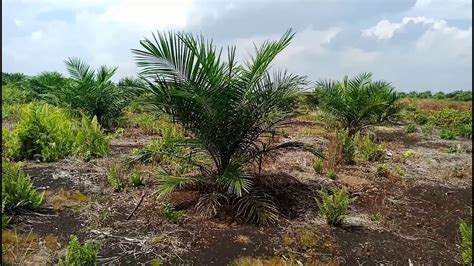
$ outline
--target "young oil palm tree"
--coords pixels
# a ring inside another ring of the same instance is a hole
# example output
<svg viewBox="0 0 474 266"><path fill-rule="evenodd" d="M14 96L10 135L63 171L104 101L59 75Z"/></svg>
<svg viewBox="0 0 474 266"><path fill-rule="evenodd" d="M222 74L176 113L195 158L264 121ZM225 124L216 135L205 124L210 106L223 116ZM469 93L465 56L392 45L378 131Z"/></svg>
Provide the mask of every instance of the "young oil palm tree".
<svg viewBox="0 0 474 266"><path fill-rule="evenodd" d="M65 62L71 79L66 83L49 90L49 101L55 104L69 107L84 112L92 117L96 116L99 122L103 127L110 128L116 126L123 110L129 102L133 92L129 90L124 90L124 86L118 86L111 81L117 69L116 67L110 68L106 66L102 66L95 70L79 59L75 58L69 58Z"/></svg>
<svg viewBox="0 0 474 266"><path fill-rule="evenodd" d="M222 53L222 49L217 49L212 41L191 34L170 32L153 34L153 40L145 39L140 42L142 49L133 49L145 85L141 88L151 93L153 97L147 103L158 110L173 117L189 132L193 135L193 147L201 149L213 159L214 167L210 174L199 179L211 193L200 201L199 206L204 202L210 202L218 206L224 197L227 203L229 198L235 199L234 206L238 213L252 221L267 222L274 218L275 209L264 192L256 194L258 189L253 189L254 177L244 170L245 165L266 154L282 148L303 148L319 155L317 151L303 143L289 142L278 144L269 141L277 128L285 124L292 115L291 108L286 104L294 95L297 89L305 83L304 78L282 71L269 71L273 59L289 44L294 34L288 30L279 41L266 41L259 47L255 47L255 55L243 64L239 64L235 58L236 47L228 47L226 57ZM189 182L196 182L196 179L180 178L173 177L163 180L162 191L169 192Z"/></svg>
<svg viewBox="0 0 474 266"><path fill-rule="evenodd" d="M331 115L347 129L350 136L352 136L364 128L388 121L398 113L399 109L396 103L399 97L390 83L383 81L372 81L372 73L361 73L350 80L346 75L342 81L337 81L327 80L317 82L316 91L321 97L321 105L322 109Z"/></svg>

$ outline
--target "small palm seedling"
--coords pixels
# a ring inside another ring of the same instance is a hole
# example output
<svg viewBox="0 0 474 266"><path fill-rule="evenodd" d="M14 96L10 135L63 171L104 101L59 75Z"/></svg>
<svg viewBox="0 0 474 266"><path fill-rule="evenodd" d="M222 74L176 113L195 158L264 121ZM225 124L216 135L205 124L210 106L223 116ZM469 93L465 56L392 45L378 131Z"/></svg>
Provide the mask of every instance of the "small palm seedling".
<svg viewBox="0 0 474 266"><path fill-rule="evenodd" d="M169 203L165 203L161 208L161 215L169 222L173 223L177 223L180 219L184 217L186 212L184 210L178 211L173 204Z"/></svg>
<svg viewBox="0 0 474 266"><path fill-rule="evenodd" d="M86 243L82 245L81 244L78 239L75 235L71 235L68 245L64 261L60 260L59 263L60 266L73 265L98 265L97 257L100 250L100 244L94 243Z"/></svg>
<svg viewBox="0 0 474 266"><path fill-rule="evenodd" d="M335 170L332 168L331 167L328 171L327 175L330 179L335 180L337 176Z"/></svg>
<svg viewBox="0 0 474 266"><path fill-rule="evenodd" d="M463 262L467 265L472 265L472 224L467 224L465 221L461 219L459 223L459 228L461 236L461 242L460 249Z"/></svg>
<svg viewBox="0 0 474 266"><path fill-rule="evenodd" d="M107 170L106 176L109 183L114 189L114 191L118 191L117 192L121 191L124 187L124 186L122 182L120 173L121 171L120 167L116 165L111 165Z"/></svg>
<svg viewBox="0 0 474 266"><path fill-rule="evenodd" d="M350 201L349 194L347 188L335 188L337 187L331 189L330 193L323 189L319 193L321 200L315 199L318 207L323 217L329 224L337 226L342 224L344 222L347 215Z"/></svg>
<svg viewBox="0 0 474 266"><path fill-rule="evenodd" d="M129 177L130 183L131 183L133 187L138 187L144 184L143 181L143 174L140 172L132 172Z"/></svg>
<svg viewBox="0 0 474 266"><path fill-rule="evenodd" d="M323 161L320 159L315 159L313 162L313 167L314 171L318 174L322 174L323 170Z"/></svg>

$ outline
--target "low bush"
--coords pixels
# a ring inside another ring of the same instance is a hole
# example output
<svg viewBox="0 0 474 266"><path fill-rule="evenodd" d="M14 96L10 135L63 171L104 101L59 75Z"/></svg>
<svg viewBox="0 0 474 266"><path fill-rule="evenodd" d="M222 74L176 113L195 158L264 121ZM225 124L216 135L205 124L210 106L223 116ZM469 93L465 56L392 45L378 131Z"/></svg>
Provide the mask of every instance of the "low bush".
<svg viewBox="0 0 474 266"><path fill-rule="evenodd" d="M460 247L461 255L463 262L467 265L472 265L472 224L468 224L464 221L460 219L459 225L459 229L461 236L461 243Z"/></svg>
<svg viewBox="0 0 474 266"><path fill-rule="evenodd" d="M94 116L92 120L88 119L87 117L83 117L79 126L76 130L77 131L73 147L73 153L81 157L87 161L93 158L103 157L108 154L109 148L110 137L103 134L100 124L98 122L97 117Z"/></svg>
<svg viewBox="0 0 474 266"><path fill-rule="evenodd" d="M68 245L64 261L60 260L59 263L60 266L73 265L98 265L97 257L100 250L100 244L94 243L86 243L82 245L81 244L78 239L75 235L71 235Z"/></svg>
<svg viewBox="0 0 474 266"><path fill-rule="evenodd" d="M323 189L319 193L321 200L315 199L318 207L323 217L329 224L337 226L342 224L345 220L347 215L350 202L349 192L345 187L339 188L335 187L331 189L330 193Z"/></svg>
<svg viewBox="0 0 474 266"><path fill-rule="evenodd" d="M161 209L161 213L164 218L169 222L173 223L177 223L179 220L185 216L185 211L181 210L181 211L176 210L175 206L173 204L169 203L164 203Z"/></svg>
<svg viewBox="0 0 474 266"><path fill-rule="evenodd" d="M19 209L27 209L36 210L42 205L43 201L44 193L37 192L33 185L30 177L23 172L20 165L9 162L2 158L2 211L10 212ZM2 222L4 219L2 216Z"/></svg>
<svg viewBox="0 0 474 266"><path fill-rule="evenodd" d="M47 104L34 102L24 106L21 111L20 117L17 125L11 130L2 130L6 135L2 139L3 154L8 158L23 160L24 159L35 159L41 161L54 161L70 155L78 155L87 160L92 158L105 156L108 151L109 138L104 135L98 124L96 119L89 120L85 117L79 122L75 120L63 109Z"/></svg>

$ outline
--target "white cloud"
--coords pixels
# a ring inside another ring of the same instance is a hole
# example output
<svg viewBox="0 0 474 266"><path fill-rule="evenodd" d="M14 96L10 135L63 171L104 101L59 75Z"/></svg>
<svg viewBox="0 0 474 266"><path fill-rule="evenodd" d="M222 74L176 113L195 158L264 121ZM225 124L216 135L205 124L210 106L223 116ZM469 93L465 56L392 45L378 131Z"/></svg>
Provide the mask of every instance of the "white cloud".
<svg viewBox="0 0 474 266"><path fill-rule="evenodd" d="M374 26L368 29L362 31L362 36L367 37L372 37L381 40L386 39L390 39L396 31L401 29L403 24L399 23L391 23L387 20L382 20Z"/></svg>

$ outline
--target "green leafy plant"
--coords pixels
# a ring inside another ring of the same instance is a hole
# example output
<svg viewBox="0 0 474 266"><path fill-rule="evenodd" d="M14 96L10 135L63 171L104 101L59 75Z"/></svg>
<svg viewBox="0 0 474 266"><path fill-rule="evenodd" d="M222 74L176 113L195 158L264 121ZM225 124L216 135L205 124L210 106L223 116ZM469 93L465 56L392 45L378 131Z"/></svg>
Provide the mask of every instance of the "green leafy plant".
<svg viewBox="0 0 474 266"><path fill-rule="evenodd" d="M409 124L405 126L405 133L413 133L417 132L417 130L416 125L412 124Z"/></svg>
<svg viewBox="0 0 474 266"><path fill-rule="evenodd" d="M254 183L251 176L243 172L244 166L259 159L278 149L305 149L319 155L318 151L300 142L277 143L272 140L275 132L293 115L292 104L297 89L305 83L304 78L281 71L269 72L270 66L275 57L290 44L293 35L289 30L280 40L273 42L267 41L255 50L256 54L244 64L238 64L235 58L235 47L229 47L226 60L212 42L191 34L170 32L154 34L152 40L146 39L140 42L142 49L133 49L144 83L139 89L150 93L151 97L145 102L151 107L169 116L182 125L193 138L185 144L196 153L204 153L212 159L213 167L200 167L202 174L199 178L205 188L217 191L231 197L242 197L253 189ZM172 183L165 183L166 191L173 190ZM244 211L238 213L247 214L252 212Z"/></svg>
<svg viewBox="0 0 474 266"><path fill-rule="evenodd" d="M4 159L2 159L2 207L7 213L19 209L28 209L35 210L40 208L43 202L44 194L37 192L33 185L30 177L24 173L19 164L15 164Z"/></svg>
<svg viewBox="0 0 474 266"><path fill-rule="evenodd" d="M80 124L76 131L75 141L73 146L74 154L81 156L85 160L87 161L93 158L102 157L106 156L108 152L109 148L110 137L106 136L103 132L98 122L97 117L94 116L91 120L83 116Z"/></svg>
<svg viewBox="0 0 474 266"><path fill-rule="evenodd" d="M320 159L315 159L313 162L313 168L316 173L321 174L322 174L323 170L323 161Z"/></svg>
<svg viewBox="0 0 474 266"><path fill-rule="evenodd" d="M331 167L328 171L327 175L330 179L335 180L337 176L335 170L332 168Z"/></svg>
<svg viewBox="0 0 474 266"><path fill-rule="evenodd" d="M396 167L394 171L399 175L401 176L405 176L405 171L404 169L400 167Z"/></svg>
<svg viewBox="0 0 474 266"><path fill-rule="evenodd" d="M347 215L350 202L349 192L346 187L340 188L334 187L329 192L323 189L319 193L321 200L315 199L322 216L324 217L329 224L337 226L342 224L344 222Z"/></svg>
<svg viewBox="0 0 474 266"><path fill-rule="evenodd" d="M440 134L440 138L446 140L452 140L456 139L456 134L453 130L446 128L442 128Z"/></svg>
<svg viewBox="0 0 474 266"><path fill-rule="evenodd" d="M461 255L463 262L467 265L472 265L472 224L468 224L463 220L461 219L459 223L459 229L461 236L461 243L460 247Z"/></svg>
<svg viewBox="0 0 474 266"><path fill-rule="evenodd" d="M348 130L338 130L337 129L336 134L338 141L340 141L342 145L342 152L344 156L344 159L345 163L350 164L354 164L355 146L352 136L348 135Z"/></svg>
<svg viewBox="0 0 474 266"><path fill-rule="evenodd" d="M100 244L96 243L85 243L81 245L78 239L75 235L71 235L67 248L66 255L64 261L60 260L58 264L62 266L71 265L98 265L97 257L100 250Z"/></svg>
<svg viewBox="0 0 474 266"><path fill-rule="evenodd" d="M342 124L344 129L347 129L350 136L354 136L358 132L366 127L390 121L400 110L396 103L399 97L390 83L383 81L372 81L372 73L364 73L350 79L346 75L342 81L321 81L317 82L316 90L321 96L321 109L329 113Z"/></svg>
<svg viewBox="0 0 474 266"><path fill-rule="evenodd" d="M387 164L383 163L381 164L377 164L377 175L380 176L384 177L388 177L390 176L390 172L388 167Z"/></svg>
<svg viewBox="0 0 474 266"><path fill-rule="evenodd" d="M114 190L118 192L123 190L124 186L122 181L121 178L121 174L122 168L117 165L112 165L108 167L106 175L107 179L107 180L109 183L114 189Z"/></svg>
<svg viewBox="0 0 474 266"><path fill-rule="evenodd" d="M174 223L176 223L185 216L186 212L184 210L178 211L173 204L169 203L165 203L161 208L161 213L164 218L169 222Z"/></svg>
<svg viewBox="0 0 474 266"><path fill-rule="evenodd" d="M416 154L416 152L415 151L411 149L407 149L407 150L403 152L402 156L406 159L414 157Z"/></svg>
<svg viewBox="0 0 474 266"><path fill-rule="evenodd" d="M132 172L129 176L130 183L131 183L133 187L138 187L142 185L143 185L143 174L140 172Z"/></svg>
<svg viewBox="0 0 474 266"><path fill-rule="evenodd" d="M357 133L354 139L356 150L356 159L359 161L380 161L384 159L385 155L385 149L383 144L378 144L373 141L369 136L362 136Z"/></svg>

